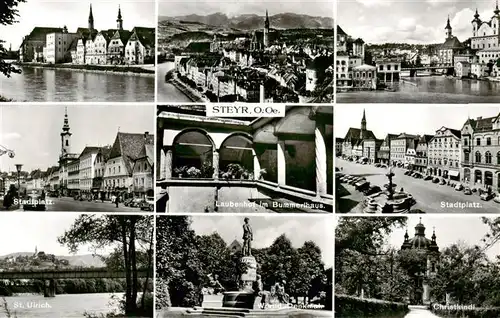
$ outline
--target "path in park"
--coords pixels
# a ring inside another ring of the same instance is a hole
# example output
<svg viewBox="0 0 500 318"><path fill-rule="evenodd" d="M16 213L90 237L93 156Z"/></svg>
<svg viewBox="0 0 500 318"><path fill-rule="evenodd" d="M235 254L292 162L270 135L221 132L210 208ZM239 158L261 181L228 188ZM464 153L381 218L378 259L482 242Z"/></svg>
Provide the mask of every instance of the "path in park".
<svg viewBox="0 0 500 318"><path fill-rule="evenodd" d="M424 306L409 306L410 312L403 318L439 318L441 317L437 316L431 312Z"/></svg>

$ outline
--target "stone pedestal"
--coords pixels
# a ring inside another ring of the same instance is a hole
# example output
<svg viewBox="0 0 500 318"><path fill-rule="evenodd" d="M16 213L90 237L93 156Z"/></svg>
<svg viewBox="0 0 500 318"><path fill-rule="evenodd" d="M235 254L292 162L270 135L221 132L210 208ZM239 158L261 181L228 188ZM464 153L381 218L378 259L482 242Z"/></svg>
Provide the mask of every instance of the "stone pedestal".
<svg viewBox="0 0 500 318"><path fill-rule="evenodd" d="M234 291L224 292L223 303L223 307L238 308L242 308L253 309L255 301L256 295L253 290L253 284L257 279L257 263L255 257L251 256L245 256L240 260L248 266L246 272L241 275L241 286L239 291Z"/></svg>

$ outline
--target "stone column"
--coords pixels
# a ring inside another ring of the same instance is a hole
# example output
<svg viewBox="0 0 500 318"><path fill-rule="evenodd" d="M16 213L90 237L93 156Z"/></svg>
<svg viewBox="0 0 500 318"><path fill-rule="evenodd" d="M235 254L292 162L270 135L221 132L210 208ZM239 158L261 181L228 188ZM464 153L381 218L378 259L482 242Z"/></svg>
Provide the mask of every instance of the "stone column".
<svg viewBox="0 0 500 318"><path fill-rule="evenodd" d="M252 148L253 164L254 180L259 180L260 178L260 172L261 168L258 156L254 148Z"/></svg>
<svg viewBox="0 0 500 318"><path fill-rule="evenodd" d="M171 147L167 147L162 153L164 152L165 154L164 162L164 166L162 169L163 172L164 170L164 178L168 180L172 178L173 162L173 158L172 151Z"/></svg>
<svg viewBox="0 0 500 318"><path fill-rule="evenodd" d="M280 139L279 138L277 145L277 181L278 185L286 185L286 165L285 150L285 141Z"/></svg>
<svg viewBox="0 0 500 318"><path fill-rule="evenodd" d="M318 196L323 195L327 193L327 155L325 139L325 124L316 122L315 135L315 152L316 174L316 195Z"/></svg>
<svg viewBox="0 0 500 318"><path fill-rule="evenodd" d="M213 153L213 157L212 162L214 170L213 174L213 178L217 180L219 179L219 152L218 150L214 148Z"/></svg>
<svg viewBox="0 0 500 318"><path fill-rule="evenodd" d="M163 149L160 149L160 161L159 174L159 178L161 179L165 179L166 177L166 167L165 163L166 157L165 153Z"/></svg>

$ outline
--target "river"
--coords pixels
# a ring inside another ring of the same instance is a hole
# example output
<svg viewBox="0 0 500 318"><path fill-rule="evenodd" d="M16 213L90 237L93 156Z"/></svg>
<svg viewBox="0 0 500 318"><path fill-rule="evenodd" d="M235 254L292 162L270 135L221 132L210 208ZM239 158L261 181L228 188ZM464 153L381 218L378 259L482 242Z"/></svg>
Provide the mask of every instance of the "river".
<svg viewBox="0 0 500 318"><path fill-rule="evenodd" d="M154 76L131 76L122 74L96 73L72 70L38 68L30 67L21 67L22 74L14 74L9 78L0 74L0 95L18 102L113 102L154 102Z"/></svg>
<svg viewBox="0 0 500 318"><path fill-rule="evenodd" d="M157 71L158 98L158 102L177 102L181 103L184 102L191 103L192 101L185 95L174 86L171 84L165 82L165 74L170 70L174 69L174 62L167 62L158 64Z"/></svg>
<svg viewBox="0 0 500 318"><path fill-rule="evenodd" d="M42 295L34 294L24 294L12 297L5 297L11 313L12 317L25 318L79 318L84 317L85 312L97 315L113 312L118 312L119 307L117 301L111 301L111 296L115 295L117 299L123 296L121 294L103 293L97 293L93 294L84 294L58 295L52 298L46 298ZM3 307L3 301L0 296L0 318L6 318L7 316ZM42 306L47 308L29 308L27 307Z"/></svg>
<svg viewBox="0 0 500 318"><path fill-rule="evenodd" d="M378 91L368 91L341 93L337 93L336 100L339 103L460 103L500 103L500 83L474 80L461 80L453 78L447 78L443 76L429 76L427 77L405 78L405 80L413 82L417 84L417 86L405 83L400 83L396 92Z"/></svg>

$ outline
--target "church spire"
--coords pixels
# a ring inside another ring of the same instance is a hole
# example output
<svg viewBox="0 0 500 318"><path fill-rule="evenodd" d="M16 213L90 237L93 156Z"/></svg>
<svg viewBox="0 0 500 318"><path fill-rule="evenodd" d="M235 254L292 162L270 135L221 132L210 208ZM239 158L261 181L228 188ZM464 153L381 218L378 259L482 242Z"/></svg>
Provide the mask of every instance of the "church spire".
<svg viewBox="0 0 500 318"><path fill-rule="evenodd" d="M67 111L67 107L65 107L65 111L64 120L63 129L62 127L63 132L69 132L70 129L69 125L69 121Z"/></svg>
<svg viewBox="0 0 500 318"><path fill-rule="evenodd" d="M445 28L446 29L451 29L450 21L449 16L449 14L447 20L447 24Z"/></svg>
<svg viewBox="0 0 500 318"><path fill-rule="evenodd" d="M498 5L498 0L496 2L496 6L494 11L495 15L499 15L500 11Z"/></svg>
<svg viewBox="0 0 500 318"><path fill-rule="evenodd" d="M269 29L270 25L269 20L268 11L266 8L266 12L265 27L267 29Z"/></svg>
<svg viewBox="0 0 500 318"><path fill-rule="evenodd" d="M121 8L119 4L119 6L117 20L116 19L117 23L117 26L118 30L123 30L123 21L121 13Z"/></svg>
<svg viewBox="0 0 500 318"><path fill-rule="evenodd" d="M450 21L449 16L448 14L447 23L447 24L445 28L446 32L446 37L447 39L452 38L452 28L450 24Z"/></svg>
<svg viewBox="0 0 500 318"><path fill-rule="evenodd" d="M92 4L90 4L90 8L88 22L88 28L91 30L95 29L94 28L94 20L92 10Z"/></svg>

